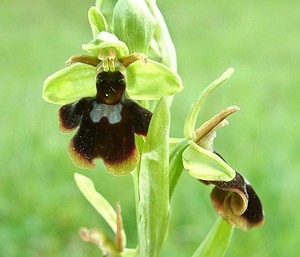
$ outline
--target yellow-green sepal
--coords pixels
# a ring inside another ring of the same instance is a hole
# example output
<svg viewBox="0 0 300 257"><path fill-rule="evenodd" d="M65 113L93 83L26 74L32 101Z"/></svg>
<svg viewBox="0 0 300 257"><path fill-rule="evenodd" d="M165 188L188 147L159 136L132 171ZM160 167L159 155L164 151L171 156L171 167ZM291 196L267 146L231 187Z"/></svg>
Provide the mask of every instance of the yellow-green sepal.
<svg viewBox="0 0 300 257"><path fill-rule="evenodd" d="M183 153L182 157L183 159L183 164L184 168L188 171L191 176L201 180L212 181L231 181L235 176L235 171L225 162L217 155L201 147L194 142L190 141L188 146Z"/></svg>
<svg viewBox="0 0 300 257"><path fill-rule="evenodd" d="M199 112L203 104L210 95L221 85L228 79L230 78L234 71L234 69L233 68L229 68L218 78L212 82L203 90L201 94L197 100L193 105L185 121L184 130L184 134L186 138L194 139L195 135L194 134L196 122Z"/></svg>
<svg viewBox="0 0 300 257"><path fill-rule="evenodd" d="M98 8L105 17L108 25L109 25L109 29L112 29L111 28L113 12L115 6L118 0L108 0L110 1L104 0L96 0L95 3L96 8ZM110 31L112 30L108 30Z"/></svg>
<svg viewBox="0 0 300 257"><path fill-rule="evenodd" d="M96 38L99 33L103 31L107 31L108 27L107 23L104 16L99 9L93 6L93 7L90 8L88 12L88 17L92 32L93 36L93 38Z"/></svg>
<svg viewBox="0 0 300 257"><path fill-rule="evenodd" d="M154 100L159 99L163 96L170 96L175 94L179 92L183 89L181 78L178 74L174 72L166 66L152 60L142 61L144 60L140 60L133 63L127 67L127 92L130 97L134 99L145 100Z"/></svg>
<svg viewBox="0 0 300 257"><path fill-rule="evenodd" d="M61 105L73 102L83 97L92 96L96 95L96 89L95 85L96 81L96 71L95 67L86 64L80 63L75 63L67 67L56 72L48 77L45 81L43 87L43 99L51 103L57 104L61 104Z"/></svg>
<svg viewBox="0 0 300 257"><path fill-rule="evenodd" d="M102 31L91 41L87 44L82 44L82 49L88 52L92 55L95 56L104 55L105 58L106 53L106 51L109 55L110 49L114 49L117 59L124 57L129 55L129 51L128 48L125 43L119 40L115 35L105 31Z"/></svg>

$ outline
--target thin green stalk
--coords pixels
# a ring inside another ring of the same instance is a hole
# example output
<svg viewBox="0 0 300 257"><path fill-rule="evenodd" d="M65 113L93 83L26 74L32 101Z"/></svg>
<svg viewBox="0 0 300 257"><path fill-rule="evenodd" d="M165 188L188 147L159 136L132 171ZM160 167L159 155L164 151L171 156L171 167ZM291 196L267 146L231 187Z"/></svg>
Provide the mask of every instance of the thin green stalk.
<svg viewBox="0 0 300 257"><path fill-rule="evenodd" d="M181 175L183 170L182 155L183 151L185 150L188 145L188 141L189 140L185 139L177 145L171 152L169 157L170 161L169 181L170 185L169 190L170 200L179 179Z"/></svg>

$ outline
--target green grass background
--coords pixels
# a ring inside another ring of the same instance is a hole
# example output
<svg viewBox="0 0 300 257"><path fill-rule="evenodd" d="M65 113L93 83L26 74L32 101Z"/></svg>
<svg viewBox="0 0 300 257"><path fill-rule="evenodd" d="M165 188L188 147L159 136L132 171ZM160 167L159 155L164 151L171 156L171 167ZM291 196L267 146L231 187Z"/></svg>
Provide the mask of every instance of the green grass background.
<svg viewBox="0 0 300 257"><path fill-rule="evenodd" d="M299 154L300 46L300 2L295 0L285 1L198 1L159 0L158 2L167 22L177 50L179 71L186 89L175 98L172 108L172 136L182 137L182 125L191 104L204 87L231 66L235 68L234 76L208 100L199 117L199 122L204 121L223 108L236 103L242 110L228 119L231 125L219 130L215 149L237 170L247 177L259 195L264 205L266 219L263 227L249 232L235 231L232 242L226 256L230 257L271 256L300 256L299 236L300 226L299 204L300 186ZM73 178L74 172L80 172L94 179L97 188L114 205L118 200L122 203L125 226L129 240L129 246L134 246L136 242L133 192L131 177L112 177L100 167L95 171L79 170L73 166L66 151L70 135L61 135L58 130L57 111L59 107L44 102L41 97L43 80L49 75L64 66L64 62L73 54L82 53L80 46L90 40L91 35L87 19L87 11L93 1L76 0L28 1L3 0L0 6L0 107L1 111L0 136L0 257L73 256L102 256L96 246L81 241L77 233L81 226L100 227L109 232L109 228L86 201L76 187ZM176 190L172 208L172 215L169 238L161 256L190 256L207 233L217 217L209 199L210 187L201 184L184 174Z"/></svg>

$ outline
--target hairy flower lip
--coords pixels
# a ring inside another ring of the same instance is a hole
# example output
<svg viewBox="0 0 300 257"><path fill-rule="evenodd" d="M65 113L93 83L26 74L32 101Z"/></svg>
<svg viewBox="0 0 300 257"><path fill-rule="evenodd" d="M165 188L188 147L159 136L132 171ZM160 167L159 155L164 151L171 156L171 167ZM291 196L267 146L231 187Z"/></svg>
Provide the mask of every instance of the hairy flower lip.
<svg viewBox="0 0 300 257"><path fill-rule="evenodd" d="M83 98L76 102L62 106L59 111L60 127L63 132L70 132L79 127L74 137L71 139L69 147L69 154L75 165L82 168L95 168L94 159L102 159L108 170L115 175L125 175L133 170L137 163L139 158L134 139L134 134L146 136L149 124L152 116L151 112L138 105L138 104L128 99L120 101L120 107L117 112L113 109L112 113L103 115L103 109L97 112L102 115L99 119L95 119L95 114L92 114L93 111L97 111L94 104L97 100L94 96L89 98ZM110 119L110 114L114 117ZM120 114L119 118L115 117Z"/></svg>
<svg viewBox="0 0 300 257"><path fill-rule="evenodd" d="M227 182L223 181L210 181L198 180L207 185L211 184L215 186L211 193L211 199L214 207L219 214L226 220L233 225L241 229L246 231L252 228L261 226L264 222L264 214L262 205L260 200L256 193L250 184L243 176L237 172L233 180ZM219 154L215 153L217 155L224 160Z"/></svg>

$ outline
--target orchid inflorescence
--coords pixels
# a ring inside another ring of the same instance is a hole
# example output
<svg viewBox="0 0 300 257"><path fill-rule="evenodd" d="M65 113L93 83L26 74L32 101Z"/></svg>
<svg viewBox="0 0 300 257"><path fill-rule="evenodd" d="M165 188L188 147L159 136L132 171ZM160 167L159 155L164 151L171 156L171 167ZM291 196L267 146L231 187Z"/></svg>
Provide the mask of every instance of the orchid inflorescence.
<svg viewBox="0 0 300 257"><path fill-rule="evenodd" d="M67 67L49 76L44 82L43 97L48 102L62 105L59 110L59 126L62 133L69 133L77 129L69 144L69 154L74 164L81 168L95 169L95 159L101 159L109 172L115 176L133 174L136 195L137 221L139 242L136 249L126 249L126 236L122 223L120 211L116 213L106 200L95 189L91 180L82 175L75 174L76 183L85 196L110 225L116 234L117 242L112 242L99 230L91 230L83 229L81 235L84 240L96 243L107 256L158 256L166 237L170 212L170 201L183 170L187 170L190 175L204 184L214 185L211 197L213 205L223 219L212 230L222 234L224 240L229 242L233 226L246 230L259 226L263 223L264 217L261 202L249 182L226 163L224 159L215 151L213 143L216 134L215 130L227 124L227 117L240 109L234 105L217 114L197 129L195 125L201 107L210 94L232 75L233 69L229 69L203 91L187 116L184 126L184 139L171 139L169 134L170 128L170 117L169 108L173 96L182 90L182 82L176 71L176 53L165 23L155 1L131 0L118 0L114 6L105 1L97 1L95 6L90 8L88 16L94 38L87 44L83 45L83 49L87 51L87 55L74 55L67 62ZM211 232L193 256L206 256L204 253L211 240L219 240ZM217 252L224 253L228 244L223 244Z"/></svg>

